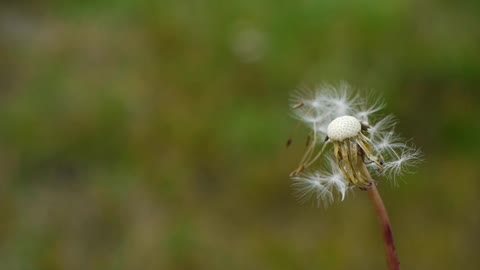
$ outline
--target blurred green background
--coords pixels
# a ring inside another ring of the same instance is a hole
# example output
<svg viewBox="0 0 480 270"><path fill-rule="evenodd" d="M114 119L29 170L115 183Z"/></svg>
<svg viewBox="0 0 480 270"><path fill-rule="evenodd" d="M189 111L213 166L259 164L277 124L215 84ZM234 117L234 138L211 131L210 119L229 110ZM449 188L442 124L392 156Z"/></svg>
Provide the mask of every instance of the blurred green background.
<svg viewBox="0 0 480 270"><path fill-rule="evenodd" d="M0 270L74 269L276 269L386 269L383 246L377 220L365 193L361 191L326 209L296 202L288 175L301 157L306 132L296 133L291 149L284 146L296 123L289 115L289 95L299 86L346 80L359 89L374 89L388 101L387 113L394 113L400 120L398 131L423 149L426 161L412 174L401 178L398 189L385 181L379 186L390 214L403 269L479 269L478 248L480 241L480 142L480 91L480 1L366 1L304 0L300 1L206 0L144 0L134 1L118 0L54 1L5 1L0 6Z"/></svg>

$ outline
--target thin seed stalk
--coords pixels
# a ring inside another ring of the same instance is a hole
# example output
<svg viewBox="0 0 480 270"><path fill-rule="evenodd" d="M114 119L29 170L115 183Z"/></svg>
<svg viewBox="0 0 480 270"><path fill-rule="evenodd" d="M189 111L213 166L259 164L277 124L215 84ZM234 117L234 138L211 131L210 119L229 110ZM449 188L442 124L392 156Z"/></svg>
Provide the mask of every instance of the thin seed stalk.
<svg viewBox="0 0 480 270"><path fill-rule="evenodd" d="M382 227L383 231L383 235L386 253L386 257L389 270L400 270L400 263L397 254L393 235L392 228L388 214L382 199L379 193L374 180L372 178L365 165L360 166L363 173L368 176L372 185L367 189L369 198L373 205Z"/></svg>

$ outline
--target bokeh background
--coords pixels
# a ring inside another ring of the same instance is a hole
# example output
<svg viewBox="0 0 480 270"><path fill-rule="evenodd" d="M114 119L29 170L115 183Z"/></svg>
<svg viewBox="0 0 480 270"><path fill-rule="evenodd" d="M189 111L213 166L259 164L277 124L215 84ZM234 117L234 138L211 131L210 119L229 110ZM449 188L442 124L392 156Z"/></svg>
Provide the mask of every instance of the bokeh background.
<svg viewBox="0 0 480 270"><path fill-rule="evenodd" d="M425 162L413 173L400 179L399 188L382 181L379 187L391 216L403 269L479 269L478 248L480 241L480 142L480 90L480 1L435 1L373 0L359 1L313 0L290 1L216 0L112 0L50 1L3 1L0 5L0 270L73 269L212 269L386 269L383 244L376 217L365 193L360 191L327 209L297 202L288 175L303 153L306 131L295 132L293 145L286 150L285 144L296 124L289 113L289 96L297 87L346 80L359 89L374 90L389 103L385 113L394 113L400 120L398 131L424 150Z"/></svg>

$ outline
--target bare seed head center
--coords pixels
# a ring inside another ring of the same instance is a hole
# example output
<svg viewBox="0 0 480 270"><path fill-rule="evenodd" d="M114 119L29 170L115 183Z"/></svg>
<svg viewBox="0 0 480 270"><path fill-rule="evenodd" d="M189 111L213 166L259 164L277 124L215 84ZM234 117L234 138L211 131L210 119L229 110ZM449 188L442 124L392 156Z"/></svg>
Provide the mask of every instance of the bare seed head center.
<svg viewBox="0 0 480 270"><path fill-rule="evenodd" d="M342 141L351 138L356 137L361 130L361 122L354 117L350 116L342 116L335 119L328 125L327 132L328 137L333 141Z"/></svg>

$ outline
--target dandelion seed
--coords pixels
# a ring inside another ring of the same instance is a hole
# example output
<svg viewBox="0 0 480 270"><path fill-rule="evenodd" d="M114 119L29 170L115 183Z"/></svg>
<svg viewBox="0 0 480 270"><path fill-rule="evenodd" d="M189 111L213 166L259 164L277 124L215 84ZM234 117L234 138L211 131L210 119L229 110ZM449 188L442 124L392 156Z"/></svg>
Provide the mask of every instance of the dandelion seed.
<svg viewBox="0 0 480 270"><path fill-rule="evenodd" d="M406 146L401 148L400 152L395 152L395 158L385 164L385 172L390 174L393 178L394 177L407 173L411 172L411 168L416 166L420 161L421 163L421 158L422 154L421 154L420 150L410 147Z"/></svg>
<svg viewBox="0 0 480 270"><path fill-rule="evenodd" d="M340 197L342 201L343 201L347 192L350 187L343 177L342 173L332 158L328 158L324 172L318 171L300 176L293 176L294 183L293 185L296 189L296 196L302 201L306 201L313 197L315 198L318 205L321 201L326 205L333 202L335 193Z"/></svg>

